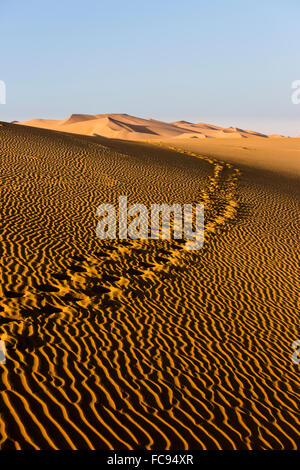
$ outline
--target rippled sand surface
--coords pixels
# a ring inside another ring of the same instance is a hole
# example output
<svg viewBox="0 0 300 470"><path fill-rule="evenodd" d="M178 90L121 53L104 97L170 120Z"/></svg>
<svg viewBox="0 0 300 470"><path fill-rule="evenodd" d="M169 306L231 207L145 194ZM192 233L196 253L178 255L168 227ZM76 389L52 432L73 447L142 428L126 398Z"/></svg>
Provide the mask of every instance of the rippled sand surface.
<svg viewBox="0 0 300 470"><path fill-rule="evenodd" d="M1 206L0 247L1 251L0 334L7 348L6 364L0 364L1 382L0 447L5 449L295 449L299 444L299 365L291 363L291 343L299 338L299 280L297 276L297 215L299 211L298 181L256 170L241 170L229 163L183 150L69 134L2 123L0 128ZM186 251L183 243L172 241L101 241L95 236L97 206L103 202L117 203L119 195L127 195L130 203L205 203L205 245L201 251Z"/></svg>

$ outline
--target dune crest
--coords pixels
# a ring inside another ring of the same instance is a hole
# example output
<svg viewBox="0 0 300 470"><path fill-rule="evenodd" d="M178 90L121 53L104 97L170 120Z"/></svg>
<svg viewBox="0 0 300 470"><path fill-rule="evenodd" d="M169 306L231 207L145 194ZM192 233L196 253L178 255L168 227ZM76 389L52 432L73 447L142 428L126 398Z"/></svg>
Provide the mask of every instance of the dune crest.
<svg viewBox="0 0 300 470"><path fill-rule="evenodd" d="M53 130L57 130L84 135L99 135L104 137L138 141L143 140L163 140L173 138L179 139L184 138L197 138L201 139L210 138L240 138L257 137L266 138L272 136L253 131L245 130L235 127L224 128L219 126L203 123L192 123L184 120L168 123L153 119L145 119L125 114L97 114L93 115L77 114L73 114L63 120L34 119L29 121L19 122L17 124Z"/></svg>

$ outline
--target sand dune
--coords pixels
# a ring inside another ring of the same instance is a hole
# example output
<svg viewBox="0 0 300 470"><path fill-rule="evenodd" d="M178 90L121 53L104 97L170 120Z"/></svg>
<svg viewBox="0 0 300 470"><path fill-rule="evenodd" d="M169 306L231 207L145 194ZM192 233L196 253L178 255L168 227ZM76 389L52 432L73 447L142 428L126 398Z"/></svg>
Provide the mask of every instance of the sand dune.
<svg viewBox="0 0 300 470"><path fill-rule="evenodd" d="M58 122L33 121L26 126L3 123L0 127L1 203L1 230L0 339L6 340L7 362L0 365L1 381L0 448L5 449L292 449L299 447L299 368L291 360L291 342L299 338L296 222L300 207L298 187L294 180L247 168L242 171L234 164L190 149L172 149L184 126L217 133L223 131L213 125L181 123L164 124L123 115L73 116L67 120ZM205 206L205 246L198 252L187 252L180 241L101 241L95 237L95 210L101 202L115 203L121 194L127 194L130 203L176 202L181 203L203 202ZM98 137L105 132L110 136L153 135L148 131L172 136L171 142L154 145ZM66 134L80 129L91 136ZM51 127L60 133L36 127ZM257 142L270 140L256 137ZM228 132L241 134L240 129Z"/></svg>
<svg viewBox="0 0 300 470"><path fill-rule="evenodd" d="M245 130L235 127L224 128L220 126L200 122L194 123L183 121L168 123L151 119L144 119L124 114L98 114L94 115L74 114L63 120L47 120L39 119L18 123L18 124L90 136L97 136L124 140L160 143L204 154L218 157L229 162L270 170L291 175L300 175L300 138L290 138L276 134L268 135L253 131Z"/></svg>
<svg viewBox="0 0 300 470"><path fill-rule="evenodd" d="M100 135L105 137L129 140L162 140L174 137L181 139L182 138L204 139L207 138L245 138L253 136L260 137L269 137L266 135L255 132L232 127L228 128L201 123L195 124L183 121L168 123L151 119L145 119L139 118L125 114L102 114L92 115L74 114L64 120L48 120L38 119L19 123L19 124L55 130L63 130L67 132L88 135Z"/></svg>
<svg viewBox="0 0 300 470"><path fill-rule="evenodd" d="M268 135L257 132L232 127L226 128L210 124L181 121L167 123L151 119L143 119L125 114L100 114L94 115L74 114L61 121L39 119L18 123L18 124L90 136L101 136L118 139L158 143L164 143L165 145L197 152L209 156L215 156L232 163L246 165L252 167L270 170L291 175L300 175L300 139L281 136L277 134Z"/></svg>
<svg viewBox="0 0 300 470"><path fill-rule="evenodd" d="M76 114L72 114L72 115L68 117L64 120L59 123L60 126L63 126L73 124L81 123L87 121L96 119L94 118L96 117L92 115Z"/></svg>
<svg viewBox="0 0 300 470"><path fill-rule="evenodd" d="M235 138L226 138L199 140L181 138L179 142L177 139L164 139L164 145L184 149L187 151L199 153L208 157L211 156L244 167L249 167L266 170L299 178L300 174L300 138L288 138L280 136L269 138L260 138L254 135L245 140L241 141Z"/></svg>

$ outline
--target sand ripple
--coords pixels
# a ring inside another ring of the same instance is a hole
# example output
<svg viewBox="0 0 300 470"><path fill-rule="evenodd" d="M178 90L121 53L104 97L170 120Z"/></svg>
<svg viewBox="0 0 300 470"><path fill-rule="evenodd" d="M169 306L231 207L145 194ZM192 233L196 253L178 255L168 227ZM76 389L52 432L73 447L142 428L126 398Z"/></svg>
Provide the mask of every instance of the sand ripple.
<svg viewBox="0 0 300 470"><path fill-rule="evenodd" d="M299 444L299 367L291 362L291 342L299 338L296 267L296 216L300 206L293 186L267 180L259 173L243 175L232 165L182 150L72 135L3 124L0 131L2 225L0 234L1 258L0 333L7 342L7 364L0 365L1 384L0 446L5 449L295 449ZM206 242L202 251L186 252L182 243L165 241L102 242L95 237L95 209L102 202L115 202L121 194L127 194L131 202L204 202L206 212Z"/></svg>

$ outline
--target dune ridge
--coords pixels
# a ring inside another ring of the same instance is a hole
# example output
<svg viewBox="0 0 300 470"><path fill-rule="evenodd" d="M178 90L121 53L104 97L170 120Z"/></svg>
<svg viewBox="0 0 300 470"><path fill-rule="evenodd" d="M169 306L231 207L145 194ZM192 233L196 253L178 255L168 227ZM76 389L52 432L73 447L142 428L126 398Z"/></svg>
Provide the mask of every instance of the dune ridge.
<svg viewBox="0 0 300 470"><path fill-rule="evenodd" d="M55 120L37 119L21 122L15 122L15 124L83 135L104 137L115 139L146 142L156 144L163 143L168 146L184 148L186 151L208 156L215 156L224 161L239 165L243 165L272 171L293 176L300 176L300 166L299 162L300 142L299 136L293 138L276 134L269 135L234 127L225 128L220 126L201 122L195 123L188 122L184 120L168 123L152 119L144 119L124 114L97 114L93 115L73 114L64 120Z"/></svg>
<svg viewBox="0 0 300 470"><path fill-rule="evenodd" d="M183 138L194 139L221 138L232 138L237 139L253 137L264 138L270 138L273 137L257 132L245 130L234 127L225 128L218 126L202 123L192 123L185 121L180 121L169 123L152 119L145 119L132 116L125 114L99 114L94 115L74 114L63 120L56 120L36 119L20 122L16 124L55 130L62 130L67 132L85 135L100 135L105 137L129 140L161 140L173 138L179 139Z"/></svg>
<svg viewBox="0 0 300 470"><path fill-rule="evenodd" d="M1 254L0 335L7 343L7 364L0 364L1 382L0 448L5 449L292 449L299 447L299 370L291 361L291 342L299 336L297 302L299 292L296 275L298 189L290 180L268 179L265 174L254 170L242 173L234 164L169 144L154 145L70 134L3 123L0 130L2 229L0 233ZM131 202L205 203L205 247L198 252L187 252L180 241L100 241L95 237L96 207L102 202L116 203L120 194L126 194ZM105 125L118 126L119 117L103 117ZM81 117L74 117L64 128L82 123ZM125 131L140 123L122 120ZM83 126L89 127L95 119L85 119Z"/></svg>

